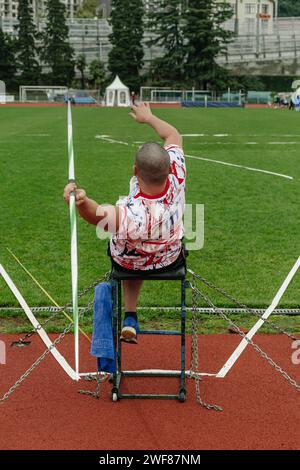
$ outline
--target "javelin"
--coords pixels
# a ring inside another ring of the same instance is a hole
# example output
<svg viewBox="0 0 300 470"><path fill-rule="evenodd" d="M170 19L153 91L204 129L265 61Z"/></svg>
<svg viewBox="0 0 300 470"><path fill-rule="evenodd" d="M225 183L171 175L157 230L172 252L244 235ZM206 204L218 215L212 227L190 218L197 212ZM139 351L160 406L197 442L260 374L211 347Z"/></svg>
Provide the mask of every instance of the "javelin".
<svg viewBox="0 0 300 470"><path fill-rule="evenodd" d="M72 293L72 303L73 311L74 331L75 353L75 370L78 375L79 373L79 324L78 301L78 267L77 244L77 229L75 192L70 192L70 201L69 205L70 213L71 237L71 271ZM72 112L70 99L68 99L68 149L69 171L68 183L75 183L74 155L73 142Z"/></svg>
<svg viewBox="0 0 300 470"><path fill-rule="evenodd" d="M16 255L8 248L7 249L8 251L13 257L16 261L28 275L42 291L50 300L54 305L60 309L61 308L60 306L50 294L46 290L41 284L33 275L24 265ZM72 322L73 321L71 317L63 310L61 312L68 320ZM88 335L79 327L80 332L87 338L90 343L91 341Z"/></svg>

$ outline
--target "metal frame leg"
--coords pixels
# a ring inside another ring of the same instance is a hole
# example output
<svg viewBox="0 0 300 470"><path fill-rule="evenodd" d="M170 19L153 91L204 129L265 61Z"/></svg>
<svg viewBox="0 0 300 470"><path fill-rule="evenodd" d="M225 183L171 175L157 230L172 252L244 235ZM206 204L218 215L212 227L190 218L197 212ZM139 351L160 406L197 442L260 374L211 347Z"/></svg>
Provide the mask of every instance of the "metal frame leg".
<svg viewBox="0 0 300 470"><path fill-rule="evenodd" d="M119 397L119 391L121 376L121 343L119 338L122 318L121 320L122 305L121 292L121 285L120 281L116 280L111 280L112 288L112 317L114 345L116 354L116 371L113 376L113 380L112 397L113 401L117 401Z"/></svg>
<svg viewBox="0 0 300 470"><path fill-rule="evenodd" d="M118 367L118 361L117 340L117 281L113 280L111 280L112 292L112 321L113 335L114 347L116 354L116 359L115 357L116 365L116 370L114 374L113 375L113 387L112 394L116 386Z"/></svg>
<svg viewBox="0 0 300 470"><path fill-rule="evenodd" d="M145 371L122 372L122 343L120 339L122 324L122 284L120 280L112 280L113 325L114 343L116 350L116 372L113 377L112 400L116 401L121 398L147 398L176 399L183 403L186 399L185 378L185 352L186 346L185 342L186 324L186 289L190 286L184 278L181 282L181 311L180 315L181 325L180 331L141 331L140 334L162 334L179 335L181 340L181 351L180 356L181 370L175 375L171 375L180 379L179 391L178 394L122 394L120 391L121 380L123 376L129 376L149 377L153 376L162 377L170 377L169 371L158 371L154 373L149 373Z"/></svg>
<svg viewBox="0 0 300 470"><path fill-rule="evenodd" d="M117 311L118 327L117 332L118 352L118 369L121 374L122 371L122 343L120 339L121 332L122 326L122 283L118 279L117 284Z"/></svg>
<svg viewBox="0 0 300 470"><path fill-rule="evenodd" d="M185 379L185 344L186 322L186 291L187 285L186 280L182 280L181 283L181 372L180 381L179 396L179 400L183 402L186 398Z"/></svg>

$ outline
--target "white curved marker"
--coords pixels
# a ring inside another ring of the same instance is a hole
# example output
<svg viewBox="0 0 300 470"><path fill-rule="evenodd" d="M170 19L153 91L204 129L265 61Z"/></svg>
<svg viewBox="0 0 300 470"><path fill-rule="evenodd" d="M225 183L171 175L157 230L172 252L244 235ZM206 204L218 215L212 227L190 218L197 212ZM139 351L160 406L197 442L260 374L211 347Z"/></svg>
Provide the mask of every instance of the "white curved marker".
<svg viewBox="0 0 300 470"><path fill-rule="evenodd" d="M41 327L24 298L8 274L1 263L0 266L0 274L16 298L23 309L26 315L34 327L42 340L48 349L53 344L45 330ZM51 353L60 365L69 376L72 380L78 380L81 378L79 376L55 347L51 348Z"/></svg>
<svg viewBox="0 0 300 470"><path fill-rule="evenodd" d="M246 341L253 338L253 337L261 327L264 323L264 320L268 318L274 311L286 290L300 266L300 257L299 257L291 270L283 283L275 296L271 304L262 316L256 323L242 340L238 346L221 369L216 376L218 378L224 378L228 372L240 356L250 342Z"/></svg>

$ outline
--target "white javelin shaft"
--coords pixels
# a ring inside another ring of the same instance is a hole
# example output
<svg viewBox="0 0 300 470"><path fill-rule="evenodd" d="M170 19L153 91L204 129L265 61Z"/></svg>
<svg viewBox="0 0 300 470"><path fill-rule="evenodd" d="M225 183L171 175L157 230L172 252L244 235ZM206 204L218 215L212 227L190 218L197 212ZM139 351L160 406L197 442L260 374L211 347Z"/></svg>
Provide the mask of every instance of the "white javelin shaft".
<svg viewBox="0 0 300 470"><path fill-rule="evenodd" d="M224 378L228 372L237 360L249 343L246 339L251 340L256 333L261 327L266 319L271 315L281 299L286 290L300 266L300 257L299 257L291 270L283 283L275 296L271 304L262 316L242 340L225 364L218 373L216 377L220 378Z"/></svg>
<svg viewBox="0 0 300 470"><path fill-rule="evenodd" d="M70 202L69 206L70 212L71 234L71 267L72 289L72 303L73 309L74 331L75 364L75 369L77 376L79 373L79 324L78 301L78 268L77 245L77 225L76 216L75 193L73 192L70 196ZM69 169L69 182L75 182L74 157L73 138L72 114L70 101L68 101L68 147Z"/></svg>
<svg viewBox="0 0 300 470"><path fill-rule="evenodd" d="M23 309L28 318L36 330L42 340L48 349L53 344L46 332L39 324L21 293L20 292L2 265L0 263L0 274L3 278ZM74 380L79 380L80 376L74 371L65 359L56 348L52 346L51 353L60 365L69 376Z"/></svg>

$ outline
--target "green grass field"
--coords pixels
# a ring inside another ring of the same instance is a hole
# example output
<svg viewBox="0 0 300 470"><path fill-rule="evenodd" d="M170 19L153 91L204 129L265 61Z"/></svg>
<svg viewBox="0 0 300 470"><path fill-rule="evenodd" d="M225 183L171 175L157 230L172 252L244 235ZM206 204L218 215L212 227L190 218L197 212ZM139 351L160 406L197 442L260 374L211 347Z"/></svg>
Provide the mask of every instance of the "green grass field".
<svg viewBox="0 0 300 470"><path fill-rule="evenodd" d="M182 134L206 134L183 139L186 154L284 174L293 177L293 180L239 168L187 158L187 202L205 204L205 243L203 250L190 253L189 266L251 306L264 307L268 305L300 253L300 219L299 215L300 177L300 115L294 112L266 109L157 109L154 113L178 127ZM0 261L8 271L30 305L49 305L49 301L30 280L7 252L6 246L13 251L59 303L64 304L71 299L70 274L70 235L68 210L62 199L62 192L67 180L67 123L66 108L0 108L0 188L1 206L0 229ZM89 196L102 203L114 203L120 195L127 194L135 147L96 140L95 135L109 135L114 139L134 144L138 141L158 140L153 131L146 126L137 124L128 117L128 110L87 108L74 108L73 113L75 160L78 185L85 188ZM79 288L84 288L109 269L109 261L106 255L106 242L97 240L95 228L80 220L78 228L79 254ZM159 285L150 283L144 286L141 301L142 306L170 306L179 303L179 291L170 282ZM279 307L299 307L300 272L284 296ZM0 278L0 306L18 306L5 284ZM218 305L226 306L231 305L220 297L212 296Z"/></svg>

